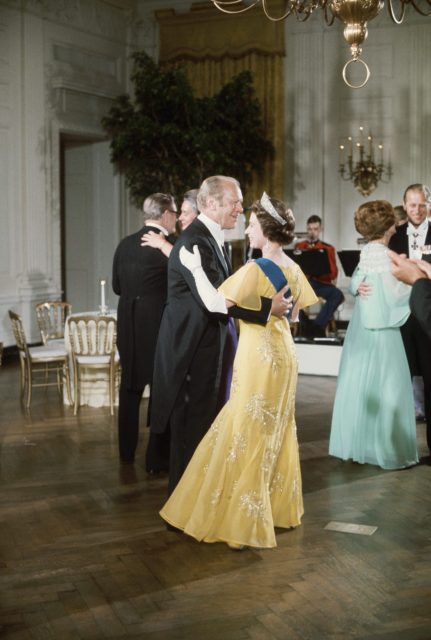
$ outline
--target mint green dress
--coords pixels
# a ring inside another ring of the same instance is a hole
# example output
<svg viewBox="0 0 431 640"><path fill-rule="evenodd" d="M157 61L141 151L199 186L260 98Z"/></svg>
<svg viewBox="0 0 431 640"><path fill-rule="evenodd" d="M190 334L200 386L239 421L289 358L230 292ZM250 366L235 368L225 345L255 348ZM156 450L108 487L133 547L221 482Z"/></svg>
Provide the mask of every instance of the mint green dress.
<svg viewBox="0 0 431 640"><path fill-rule="evenodd" d="M333 411L329 449L330 455L346 460L351 459L357 462L377 465L384 469L395 469L408 467L417 463L416 428L411 377L399 327L405 323L410 313L408 302L411 288L395 279L390 270L390 262L385 245L371 242L363 248L359 264L352 278L350 287L353 295L363 279L372 286L372 293L367 297L357 297L355 305L344 343Z"/></svg>

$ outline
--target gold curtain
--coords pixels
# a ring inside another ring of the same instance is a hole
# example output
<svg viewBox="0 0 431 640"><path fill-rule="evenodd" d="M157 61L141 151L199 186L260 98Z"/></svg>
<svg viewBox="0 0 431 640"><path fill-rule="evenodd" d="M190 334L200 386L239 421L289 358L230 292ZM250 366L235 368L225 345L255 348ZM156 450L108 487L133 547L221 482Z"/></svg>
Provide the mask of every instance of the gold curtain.
<svg viewBox="0 0 431 640"><path fill-rule="evenodd" d="M248 70L253 73L255 90L261 104L265 134L274 146L275 154L273 159L265 163L263 177L255 179L245 195L248 203L261 195L264 189L274 197L283 198L284 154L284 132L283 93L284 79L283 68L284 46L284 33L282 23L275 23L264 18L261 12L253 10L234 16L228 16L213 7L209 1L204 4L193 5L189 14L175 14L173 10L156 12L160 28L160 63L182 65L192 86L198 96L211 96L238 73Z"/></svg>

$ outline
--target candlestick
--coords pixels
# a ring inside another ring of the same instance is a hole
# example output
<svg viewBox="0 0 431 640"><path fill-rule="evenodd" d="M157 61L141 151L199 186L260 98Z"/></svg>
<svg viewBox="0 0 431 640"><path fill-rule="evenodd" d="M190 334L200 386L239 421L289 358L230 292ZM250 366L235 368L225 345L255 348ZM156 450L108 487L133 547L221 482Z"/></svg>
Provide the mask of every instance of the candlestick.
<svg viewBox="0 0 431 640"><path fill-rule="evenodd" d="M106 282L105 280L101 280L100 283L101 303L101 311L104 312L102 311L106 310L106 303L105 290Z"/></svg>

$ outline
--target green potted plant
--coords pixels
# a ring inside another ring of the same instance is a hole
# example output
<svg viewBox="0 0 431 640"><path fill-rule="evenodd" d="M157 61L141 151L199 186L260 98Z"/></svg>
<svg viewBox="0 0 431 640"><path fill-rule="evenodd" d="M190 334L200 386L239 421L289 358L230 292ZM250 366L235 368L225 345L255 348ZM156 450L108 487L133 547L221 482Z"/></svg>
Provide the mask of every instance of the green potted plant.
<svg viewBox="0 0 431 640"><path fill-rule="evenodd" d="M179 68L162 68L143 52L138 52L133 55L132 81L134 86L134 95L120 95L101 122L111 141L111 160L125 176L133 203L140 208L145 197L152 192L168 192L180 198L187 189L198 187L205 177L216 174L232 175L238 179L245 190L256 174L261 175L266 160L273 155L273 147L264 134L262 123L261 108L253 87L252 74L245 71L234 78L212 97L196 98L184 72Z"/></svg>

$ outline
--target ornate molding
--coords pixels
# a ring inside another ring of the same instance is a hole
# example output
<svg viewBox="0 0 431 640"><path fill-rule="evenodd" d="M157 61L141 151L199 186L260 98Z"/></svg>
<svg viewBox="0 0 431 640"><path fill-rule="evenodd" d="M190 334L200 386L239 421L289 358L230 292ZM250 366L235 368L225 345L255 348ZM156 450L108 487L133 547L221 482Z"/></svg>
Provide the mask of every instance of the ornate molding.
<svg viewBox="0 0 431 640"><path fill-rule="evenodd" d="M103 36L116 41L124 41L127 32L130 14L133 12L134 4L133 0L125 0L121 3L114 0L70 0L20 0L7 0L7 4L14 8L21 9L38 17L97 35Z"/></svg>

